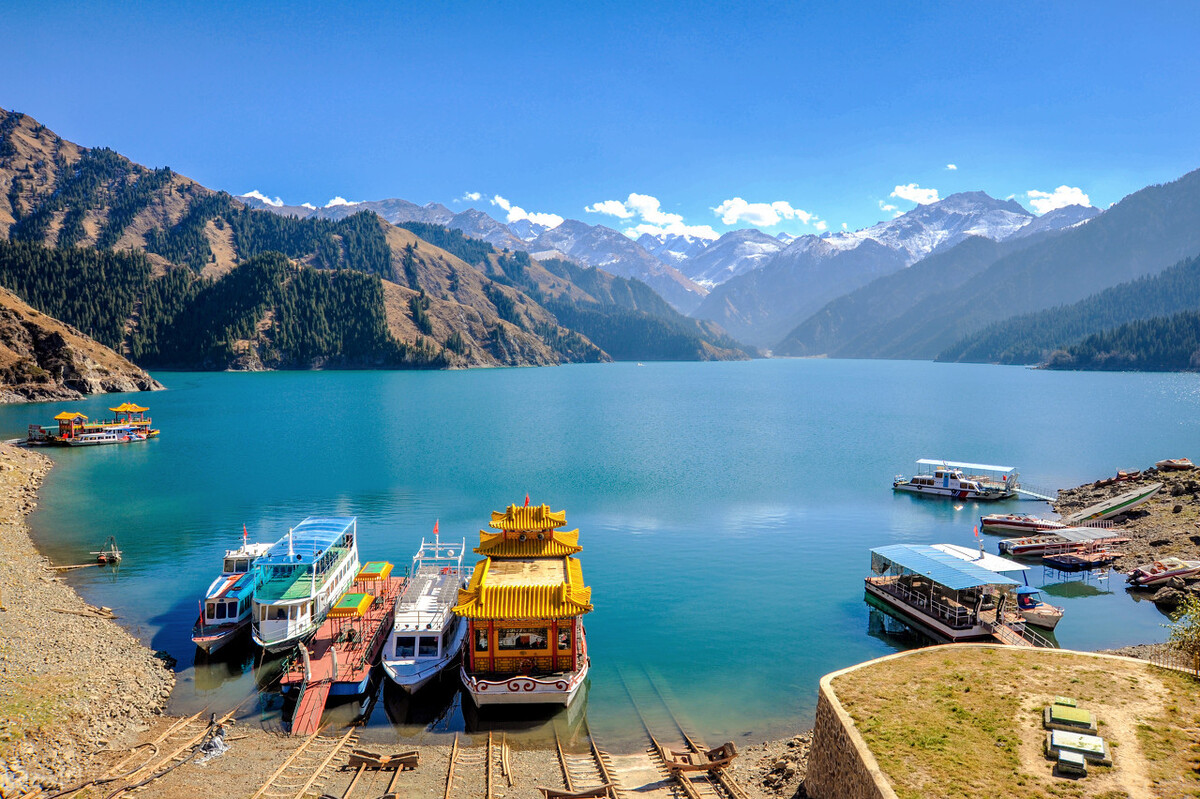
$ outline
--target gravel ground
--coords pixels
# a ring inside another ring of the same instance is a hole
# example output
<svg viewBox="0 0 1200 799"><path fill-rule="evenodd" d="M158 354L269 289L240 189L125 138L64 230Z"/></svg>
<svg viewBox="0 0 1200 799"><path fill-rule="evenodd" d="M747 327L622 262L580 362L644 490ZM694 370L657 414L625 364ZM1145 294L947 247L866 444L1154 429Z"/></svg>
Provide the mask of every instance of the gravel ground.
<svg viewBox="0 0 1200 799"><path fill-rule="evenodd" d="M1124 572L1166 556L1174 556L1190 559L1200 559L1200 472L1195 470L1181 471L1159 471L1149 468L1136 480L1119 482L1109 486L1097 486L1093 483L1060 491L1053 509L1064 515L1152 482L1163 482L1163 488L1151 499L1127 513L1114 518L1114 529L1132 541L1115 547L1125 554L1115 562L1116 567Z"/></svg>
<svg viewBox="0 0 1200 799"><path fill-rule="evenodd" d="M0 443L0 727L0 796L8 797L36 785L51 788L74 781L91 766L91 754L104 747L122 745L148 730L160 714L175 679L169 669L107 614L88 605L60 579L30 541L24 517L35 508L35 493L52 462L43 454Z"/></svg>

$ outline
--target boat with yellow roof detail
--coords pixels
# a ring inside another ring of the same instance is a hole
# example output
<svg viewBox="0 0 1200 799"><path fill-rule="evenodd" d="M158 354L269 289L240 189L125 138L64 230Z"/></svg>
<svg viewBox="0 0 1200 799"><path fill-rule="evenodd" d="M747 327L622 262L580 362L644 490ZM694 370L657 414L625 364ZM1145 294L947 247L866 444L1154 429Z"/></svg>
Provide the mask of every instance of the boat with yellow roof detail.
<svg viewBox="0 0 1200 799"><path fill-rule="evenodd" d="M77 411L63 411L53 418L58 424L57 432L37 424L29 424L26 443L36 445L84 446L141 442L158 436L160 431L152 426L152 420L146 414L149 408L126 402L108 409L114 413L114 419L91 421L87 415Z"/></svg>
<svg viewBox="0 0 1200 799"><path fill-rule="evenodd" d="M486 558L477 564L467 587L459 591L454 613L468 621L467 647L459 673L468 694L476 706L508 704L570 704L585 681L590 666L582 617L593 610L590 587L584 585L580 561L572 556L581 551L578 530L562 531L566 523L565 511L552 512L547 504L530 507L527 496L525 506L510 505L504 512L493 512L489 526L498 532L480 531L480 545L473 550Z"/></svg>

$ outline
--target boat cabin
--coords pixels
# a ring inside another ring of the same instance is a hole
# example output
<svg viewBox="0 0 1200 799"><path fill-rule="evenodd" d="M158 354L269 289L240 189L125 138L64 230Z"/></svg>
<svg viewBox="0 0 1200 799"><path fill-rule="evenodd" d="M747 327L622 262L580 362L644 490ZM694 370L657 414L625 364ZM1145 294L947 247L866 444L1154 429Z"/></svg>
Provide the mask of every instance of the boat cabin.
<svg viewBox="0 0 1200 799"><path fill-rule="evenodd" d="M1014 625L1020 627L1023 623L1011 610L1011 589L1019 585L1017 581L933 546L900 544L871 549L873 576L865 578L868 602L936 640L954 642L992 637L996 625Z"/></svg>
<svg viewBox="0 0 1200 799"><path fill-rule="evenodd" d="M581 564L573 555L581 551L578 530L566 531L556 529L566 525L565 511L551 512L548 505L519 507L512 504L506 511L493 513L490 526L499 532L480 531L480 544L474 551L486 557L476 567L467 588L460 591L454 612L468 621L467 647L463 672L468 691L477 704L488 703L498 693L507 690L516 694L500 701L547 702L568 703L585 676L588 663L582 616L591 611L591 589L583 583ZM513 688L512 676L534 677L526 682L531 688Z"/></svg>

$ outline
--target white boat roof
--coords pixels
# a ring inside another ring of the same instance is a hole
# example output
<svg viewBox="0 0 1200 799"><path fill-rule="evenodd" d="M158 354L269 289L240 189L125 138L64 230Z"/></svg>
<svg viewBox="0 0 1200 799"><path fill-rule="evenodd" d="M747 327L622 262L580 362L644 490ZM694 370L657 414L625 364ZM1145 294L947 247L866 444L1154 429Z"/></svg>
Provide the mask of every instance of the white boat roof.
<svg viewBox="0 0 1200 799"><path fill-rule="evenodd" d="M1060 537L1073 542L1087 542L1119 537L1120 533L1114 529L1108 528L1080 527L1068 527L1063 529L1054 530L1048 534Z"/></svg>
<svg viewBox="0 0 1200 799"><path fill-rule="evenodd" d="M1011 560L972 548L949 544L932 544L933 548L960 559L974 564L991 571L999 573L1027 570L1029 567Z"/></svg>
<svg viewBox="0 0 1200 799"><path fill-rule="evenodd" d="M443 571L439 568L426 567L411 576L396 604L394 630L398 632L423 630L427 629L440 631L455 602L462 577L461 573L454 570Z"/></svg>
<svg viewBox="0 0 1200 799"><path fill-rule="evenodd" d="M918 459L917 464L922 465L940 467L945 467L1006 473L1011 473L1015 471L1015 467L991 465L962 462L957 462L938 459Z"/></svg>

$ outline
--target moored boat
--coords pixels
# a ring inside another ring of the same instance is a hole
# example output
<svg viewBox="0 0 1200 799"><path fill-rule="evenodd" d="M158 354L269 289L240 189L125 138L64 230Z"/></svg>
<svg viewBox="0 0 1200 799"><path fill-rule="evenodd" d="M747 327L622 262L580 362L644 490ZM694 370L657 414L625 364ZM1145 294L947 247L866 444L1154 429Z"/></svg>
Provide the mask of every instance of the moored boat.
<svg viewBox="0 0 1200 799"><path fill-rule="evenodd" d="M1017 606L1018 611L1029 624L1049 630L1053 630L1062 618L1064 609L1042 601L1038 589L1026 586L1016 588Z"/></svg>
<svg viewBox="0 0 1200 799"><path fill-rule="evenodd" d="M410 693L416 692L456 660L461 653L466 636L468 623L452 612L460 590L466 588L470 572L462 567L466 541L456 544L441 544L436 522L433 543L423 539L413 561L403 592L396 601L391 635L384 647L382 661L384 672L391 681Z"/></svg>
<svg viewBox="0 0 1200 799"><path fill-rule="evenodd" d="M1183 579L1192 577L1200 574L1200 560L1186 560L1176 557L1166 557L1145 566L1137 567L1130 571L1127 576L1127 583L1137 587L1151 587L1159 585L1177 577Z"/></svg>
<svg viewBox="0 0 1200 799"><path fill-rule="evenodd" d="M257 574L253 568L255 561L269 550L270 544L248 542L245 527L242 544L238 549L225 551L222 572L210 585L200 605L200 613L192 631L192 640L201 650L213 654L234 640L249 627L253 606L253 600Z"/></svg>
<svg viewBox="0 0 1200 799"><path fill-rule="evenodd" d="M1145 502L1155 495L1161 489L1163 484L1158 481L1145 486L1139 487L1062 517L1061 521L1070 526L1079 525L1089 521L1108 519L1121 513L1126 512Z"/></svg>
<svg viewBox="0 0 1200 799"><path fill-rule="evenodd" d="M1050 554L1081 551L1098 546L1108 546L1127 542L1129 538L1118 535L1114 530L1107 528L1079 527L1067 527L1051 533L1001 540L998 545L1000 553L1018 557L1038 557Z"/></svg>
<svg viewBox="0 0 1200 799"><path fill-rule="evenodd" d="M1161 460L1155 463L1155 467L1160 470L1192 470L1196 466L1187 458L1176 458L1174 459L1167 459Z"/></svg>
<svg viewBox="0 0 1200 799"><path fill-rule="evenodd" d="M967 500L991 501L1012 498L1019 488L1018 474L1016 468L930 459L919 459L917 473L909 478L898 474L893 482L893 489L925 496L936 496Z"/></svg>
<svg viewBox="0 0 1200 799"><path fill-rule="evenodd" d="M309 517L292 529L256 561L254 568L258 574L253 606L252 634L255 642L270 653L286 650L315 633L329 611L350 587L360 567L357 543L356 517Z"/></svg>
<svg viewBox="0 0 1200 799"><path fill-rule="evenodd" d="M551 512L548 505L529 507L527 497L525 507L510 505L505 512L493 512L490 525L497 533L480 532L480 544L474 551L487 557L477 564L466 588L459 592L455 613L468 621L467 645L460 673L467 694L476 706L503 704L570 704L586 680L590 664L582 616L592 610L591 589L584 584L579 561L571 556L583 549L578 543L578 530L560 531L566 524L565 511Z"/></svg>
<svg viewBox="0 0 1200 799"><path fill-rule="evenodd" d="M980 517L981 531L993 533L1007 533L1032 534L1059 530L1069 526L1059 521L1023 514L989 514Z"/></svg>
<svg viewBox="0 0 1200 799"><path fill-rule="evenodd" d="M77 447L129 443L134 443L147 440L145 432L136 430L131 427L112 427L104 430L80 433L68 438L63 441L67 446Z"/></svg>
<svg viewBox="0 0 1200 799"><path fill-rule="evenodd" d="M129 403L124 403L109 410L115 413L112 420L93 421L80 412L63 411L53 418L58 424L57 432L37 424L29 424L26 441L30 444L48 444L68 446L88 446L140 442L158 436L160 431L152 426L152 420L146 414L148 408Z"/></svg>

